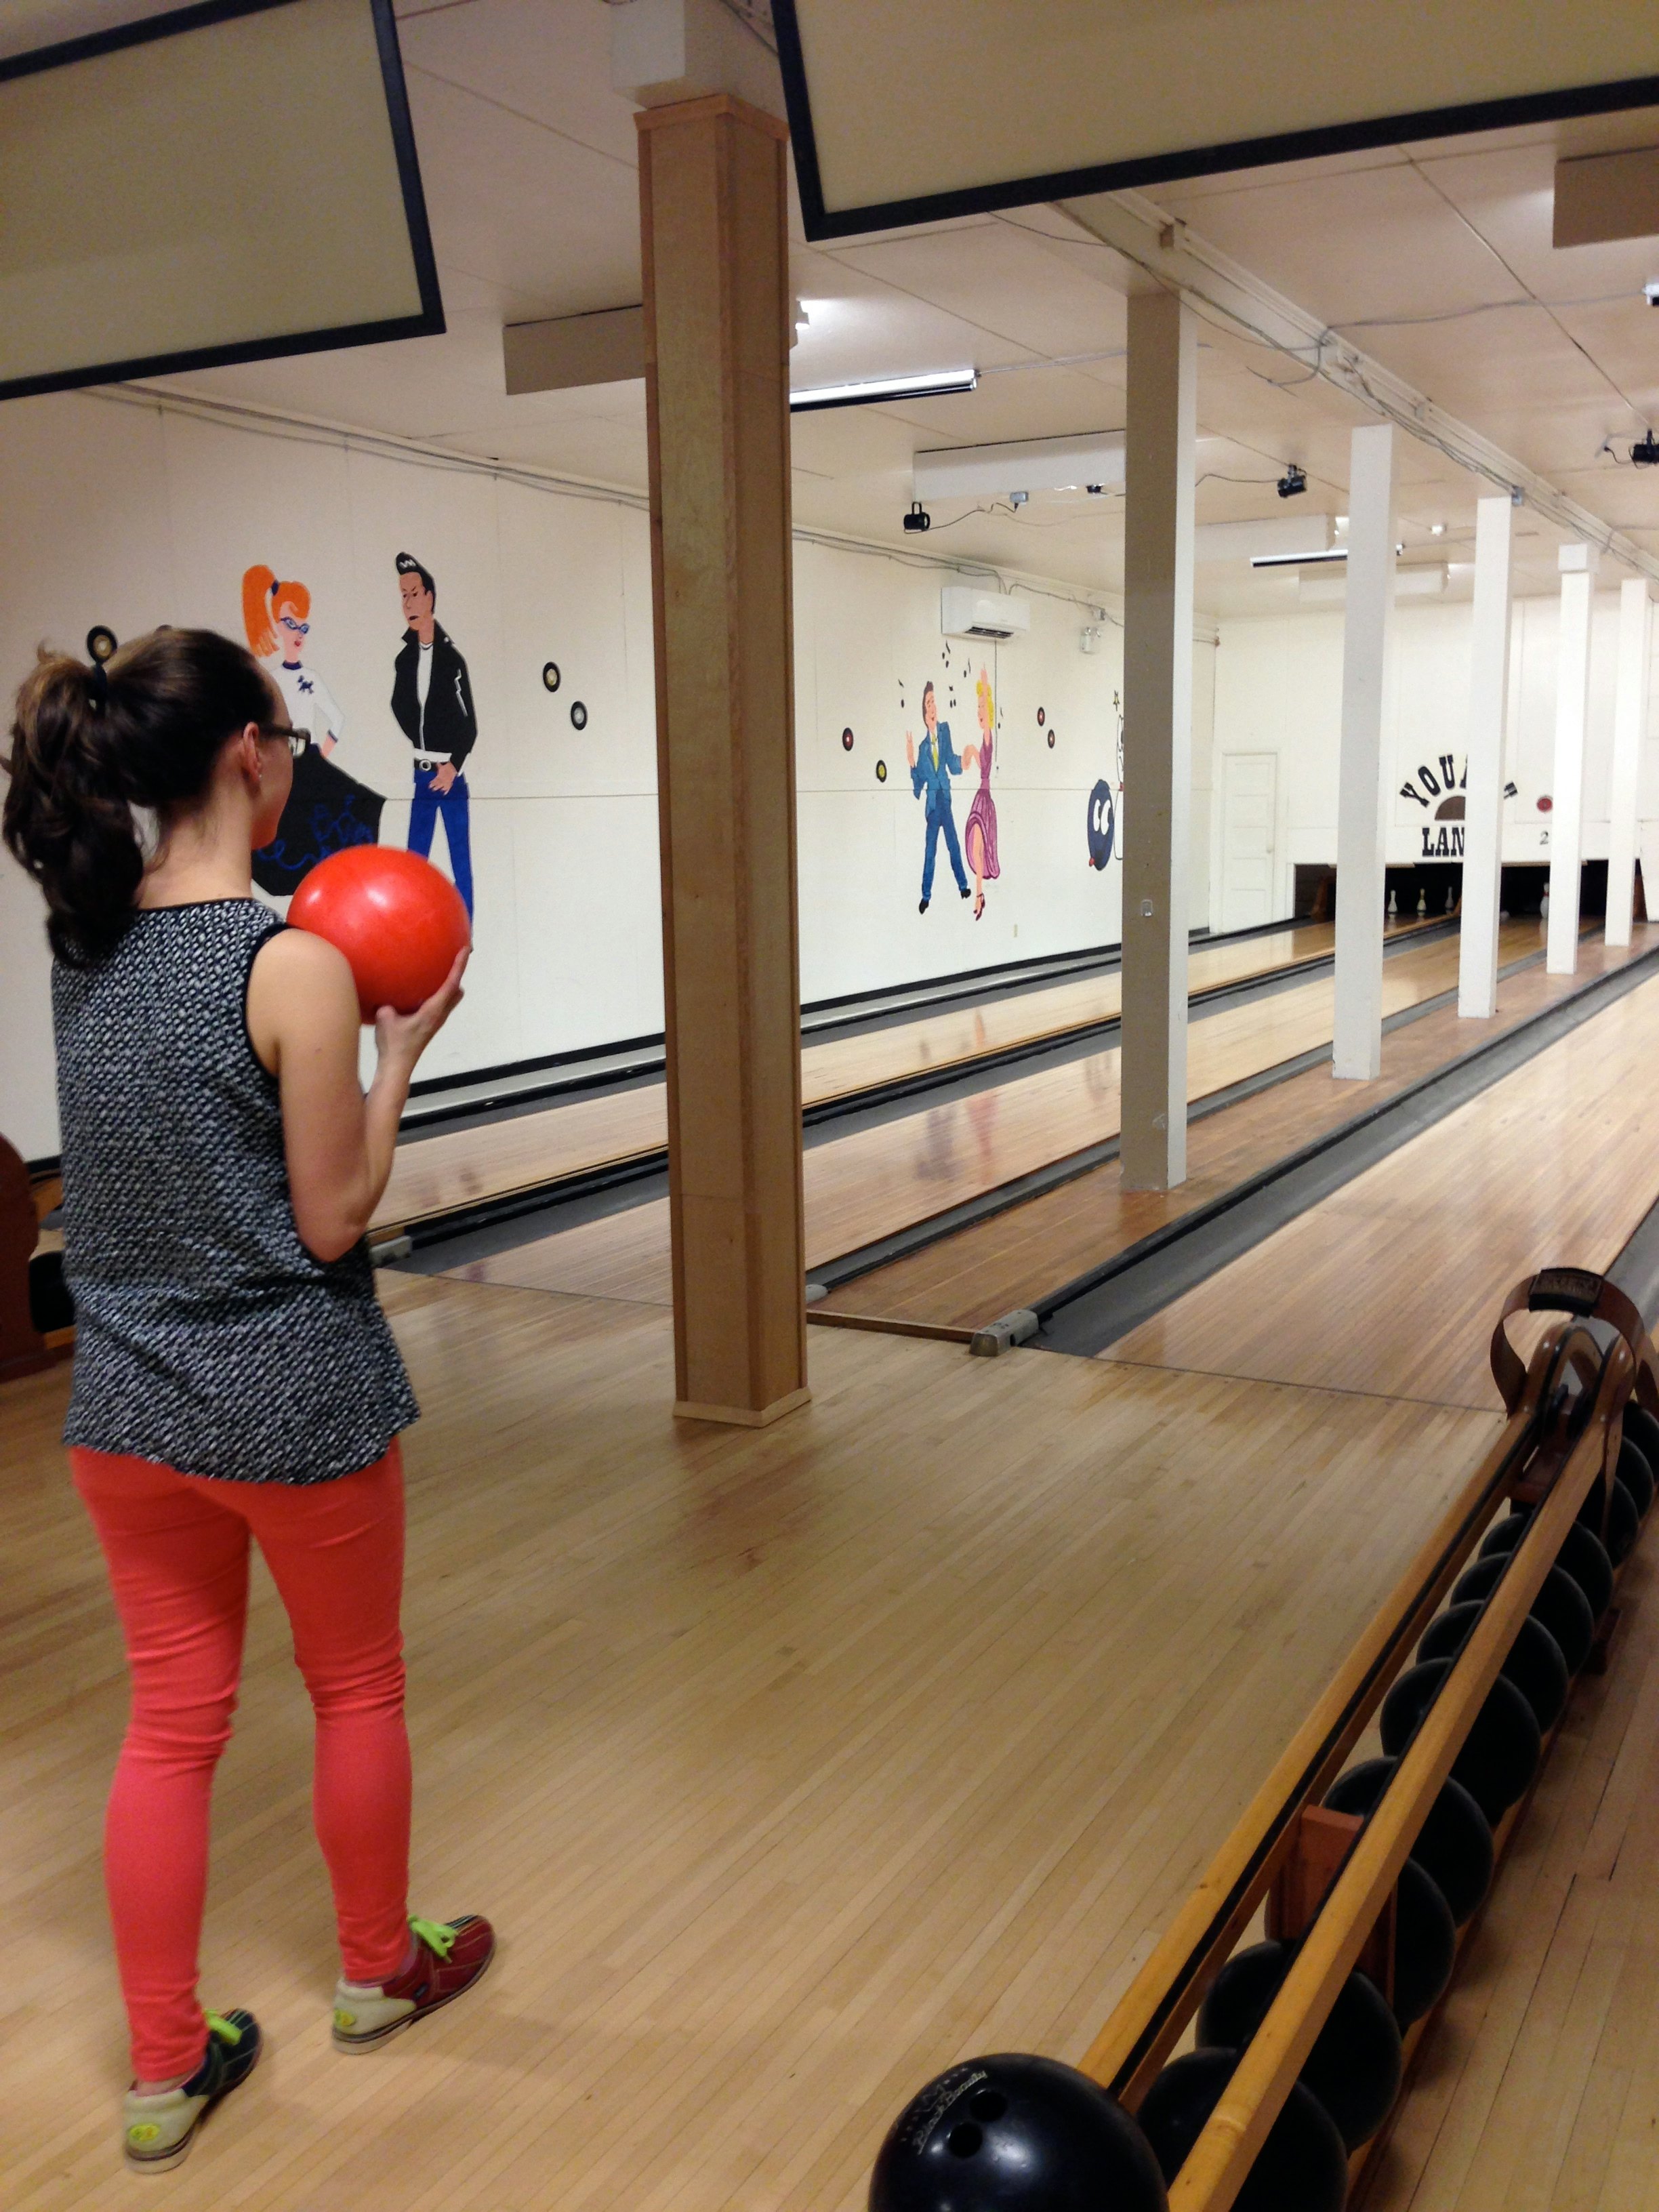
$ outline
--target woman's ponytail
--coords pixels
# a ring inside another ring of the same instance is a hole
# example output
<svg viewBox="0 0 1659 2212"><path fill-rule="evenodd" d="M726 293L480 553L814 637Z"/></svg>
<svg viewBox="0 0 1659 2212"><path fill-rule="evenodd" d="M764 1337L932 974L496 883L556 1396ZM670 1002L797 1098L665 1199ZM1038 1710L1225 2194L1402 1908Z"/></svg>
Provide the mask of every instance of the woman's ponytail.
<svg viewBox="0 0 1659 2212"><path fill-rule="evenodd" d="M16 696L3 814L3 841L46 896L48 934L55 954L70 965L91 965L113 949L131 920L146 866L133 808L154 810L165 833L170 817L203 798L226 739L250 722L264 723L272 713L271 693L256 663L246 649L210 631L167 629L140 638L102 665L42 650Z"/></svg>

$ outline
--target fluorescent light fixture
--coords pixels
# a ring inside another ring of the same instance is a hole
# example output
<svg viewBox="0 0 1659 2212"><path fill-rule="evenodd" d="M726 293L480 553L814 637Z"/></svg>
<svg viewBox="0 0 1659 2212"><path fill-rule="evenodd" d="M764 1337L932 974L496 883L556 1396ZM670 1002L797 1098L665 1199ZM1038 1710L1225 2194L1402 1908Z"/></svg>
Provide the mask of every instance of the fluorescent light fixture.
<svg viewBox="0 0 1659 2212"><path fill-rule="evenodd" d="M1346 547L1330 550L1262 553L1250 556L1250 566L1257 569L1274 569L1283 568L1345 563L1349 556Z"/></svg>
<svg viewBox="0 0 1659 2212"><path fill-rule="evenodd" d="M977 386L977 369L968 368L912 375L867 380L792 391L790 397L791 412L815 411L886 401L923 398L971 392Z"/></svg>
<svg viewBox="0 0 1659 2212"><path fill-rule="evenodd" d="M1395 579L1395 599L1439 597L1445 593L1449 573L1443 562L1396 568ZM1302 605L1342 605L1346 599L1346 573L1316 574L1302 575L1298 586L1298 599Z"/></svg>
<svg viewBox="0 0 1659 2212"><path fill-rule="evenodd" d="M918 452L914 458L914 496L920 501L958 497L1008 497L1017 490L1022 493L1121 484L1125 475L1125 432L1113 430Z"/></svg>
<svg viewBox="0 0 1659 2212"><path fill-rule="evenodd" d="M1255 568L1271 568L1346 563L1350 550L1345 546L1321 551L1295 552L1271 552L1251 556L1251 566ZM1403 543L1397 543L1395 548L1395 556L1403 555L1405 549Z"/></svg>
<svg viewBox="0 0 1659 2212"><path fill-rule="evenodd" d="M1202 565L1277 556L1283 560L1310 558L1326 552L1333 542L1329 517L1321 513L1297 511L1269 517L1199 524L1194 531L1194 561Z"/></svg>

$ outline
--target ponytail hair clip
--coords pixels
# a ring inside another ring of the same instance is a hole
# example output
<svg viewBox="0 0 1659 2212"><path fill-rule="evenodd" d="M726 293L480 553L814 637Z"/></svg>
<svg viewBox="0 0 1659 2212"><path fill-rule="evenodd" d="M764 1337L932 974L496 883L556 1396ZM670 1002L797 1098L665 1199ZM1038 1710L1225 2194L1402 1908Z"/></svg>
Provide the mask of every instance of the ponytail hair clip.
<svg viewBox="0 0 1659 2212"><path fill-rule="evenodd" d="M91 664L88 684L89 699L94 707L100 709L107 705L110 690L106 665L118 648L118 641L112 630L102 624L94 626L86 635L86 649Z"/></svg>

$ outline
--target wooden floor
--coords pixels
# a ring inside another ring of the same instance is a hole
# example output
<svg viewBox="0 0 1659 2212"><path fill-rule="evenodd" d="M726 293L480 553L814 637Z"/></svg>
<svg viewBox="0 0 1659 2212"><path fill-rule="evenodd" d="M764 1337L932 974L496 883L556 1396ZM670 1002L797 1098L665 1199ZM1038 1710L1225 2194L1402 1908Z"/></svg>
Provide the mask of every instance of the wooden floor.
<svg viewBox="0 0 1659 2212"><path fill-rule="evenodd" d="M655 1082L608 1097L579 1100L478 1127L407 1139L400 1146L375 1224L382 1228L659 1150L667 1143L664 1085ZM981 1057L1116 1018L1121 1007L1121 976L1114 972L805 1046L802 1054L803 1100L808 1107L916 1076L964 1066ZM1332 924L1303 924L1241 940L1195 947L1189 959L1189 988L1195 994L1327 957L1334 945ZM1415 921L1389 926L1390 939L1409 936L1433 925Z"/></svg>
<svg viewBox="0 0 1659 2212"><path fill-rule="evenodd" d="M1116 1361L1498 1408L1485 1346L1467 1322L1521 1277L1553 1262L1604 1270L1659 1193L1659 979L1642 985L1337 1192L1114 1346L1105 1356ZM1390 1285L1386 1316L1377 1315L1380 1284Z"/></svg>
<svg viewBox="0 0 1659 2212"><path fill-rule="evenodd" d="M1118 1133L1120 1054L1116 1046L811 1147L805 1154L806 1260L810 1268L946 1210ZM671 1299L667 1201L659 1200L457 1268L462 1279L667 1304ZM1330 1042L1334 987L1328 974L1194 1022L1188 1035L1188 1089L1194 1100ZM1385 965L1384 1012L1401 1011L1455 986L1458 952L1455 936L1399 950ZM1504 924L1500 956L1507 963L1540 948L1540 925L1529 921Z"/></svg>
<svg viewBox="0 0 1659 2212"><path fill-rule="evenodd" d="M1211 1201L1468 1051L1473 1044L1513 1027L1566 995L1592 975L1607 972L1659 944L1659 929L1638 926L1638 940L1627 952L1586 941L1577 978L1549 975L1541 965L1528 966L1500 983L1496 1019L1479 1025L1459 1018L1454 1006L1438 1010L1384 1036L1381 1078L1370 1083L1336 1083L1324 1064L1192 1123L1188 1132L1188 1179L1169 1193L1126 1192L1115 1160L848 1283L813 1310L817 1320L833 1314L967 1330L1040 1298L1162 1227Z"/></svg>
<svg viewBox="0 0 1659 2212"><path fill-rule="evenodd" d="M258 2009L270 2056L180 2172L154 2186L176 2212L856 2212L886 2122L923 2079L975 2049L1034 2046L1075 2058L1496 1424L1490 1415L1026 1355L978 1363L953 1346L832 1330L813 1333L811 1406L763 1433L673 1425L668 1318L650 1309L406 1278L391 1287L426 1419L411 1435L409 1628L420 1910L487 1909L502 1926L501 1961L477 1997L371 2060L342 2061L329 2047L330 1910L307 1825L307 1715L270 1587L259 1577L238 1731L221 1776L204 1970L208 2000ZM119 1655L100 1569L56 1445L65 1380L52 1373L0 1389L0 1893L9 1937L0 2005L0 2109L29 2115L29 2141L7 2143L6 2212L115 2212L140 2188L118 2169L115 2124L125 2063L98 1873L100 1803L125 1711Z"/></svg>
<svg viewBox="0 0 1659 2212"><path fill-rule="evenodd" d="M761 1433L672 1423L669 1317L651 1305L435 1279L382 1278L427 1417L410 1436L410 1638L418 1908L489 1911L503 1929L501 1964L476 1998L369 2061L339 2060L328 2045L329 1908L307 1823L308 1719L271 1590L258 1578L239 1729L221 1778L204 1969L210 2002L253 2005L271 2036L270 2058L162 2191L177 2212L856 2212L886 2123L923 2079L974 2051L1025 2046L1077 2058L1337 1663L1499 1425L1463 1378L1478 1368L1498 1290L1536 1258L1594 1260L1659 1184L1659 1149L1634 1077L1659 1050L1659 985L1648 985L1506 1084L1383 1164L1416 1162L1364 1204L1365 1267L1345 1273L1340 1371L1281 1377L1152 1358L969 1360L957 1346L845 1330L812 1332L812 1404ZM1397 2139L1389 2212L1630 2212L1655 2205L1658 1666L1638 1568L1631 1648L1576 1717L1546 1787L1563 1807L1505 1880L1439 2086ZM139 2187L118 2170L114 2124L125 2064L97 1869L100 1806L125 1701L101 1566L64 1474L61 1370L0 1389L0 1899L9 1937L0 1991L0 2110L29 2114L32 2136L5 2152L5 2212L117 2212ZM1331 1254L1287 1232L1228 1273L1241 1329L1269 1305L1299 1334L1322 1318L1302 1279ZM1425 1344L1421 1285L1466 1305ZM1598 1151L1585 1177L1571 1136L1588 1116ZM1325 1246L1351 1234L1351 1217L1318 1208Z"/></svg>

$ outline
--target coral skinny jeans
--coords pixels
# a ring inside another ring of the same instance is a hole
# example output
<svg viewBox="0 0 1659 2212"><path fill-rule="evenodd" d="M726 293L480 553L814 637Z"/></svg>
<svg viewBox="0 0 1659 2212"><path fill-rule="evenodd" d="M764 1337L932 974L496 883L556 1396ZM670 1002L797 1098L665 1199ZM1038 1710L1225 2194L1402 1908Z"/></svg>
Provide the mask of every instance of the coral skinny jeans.
<svg viewBox="0 0 1659 2212"><path fill-rule="evenodd" d="M198 1950L207 1884L210 1794L215 1767L231 1732L242 1656L251 1540L257 1539L290 1619L295 1653L316 1714L313 1820L332 1883L345 1977L374 1984L394 1974L404 1957L410 1788L399 1611L403 1570L404 1506L400 1453L395 1442L384 1459L362 1472L310 1486L246 1483L188 1476L150 1461L76 1448L70 1453L74 1480L97 1528L123 1629L131 1681L131 1711L106 1813L106 1878L137 2080L160 2081L196 2070L207 2033L197 1992Z"/></svg>

